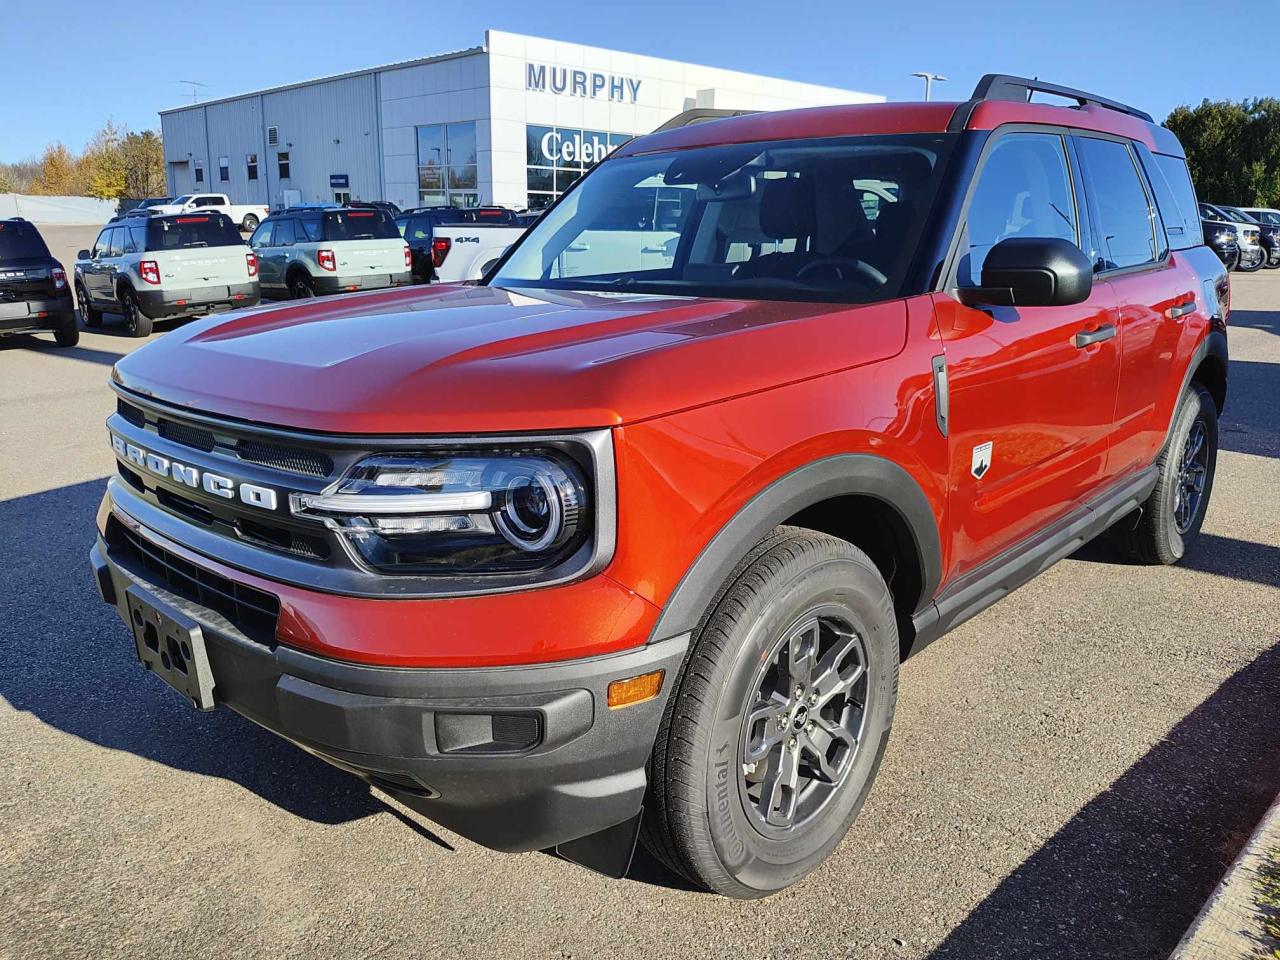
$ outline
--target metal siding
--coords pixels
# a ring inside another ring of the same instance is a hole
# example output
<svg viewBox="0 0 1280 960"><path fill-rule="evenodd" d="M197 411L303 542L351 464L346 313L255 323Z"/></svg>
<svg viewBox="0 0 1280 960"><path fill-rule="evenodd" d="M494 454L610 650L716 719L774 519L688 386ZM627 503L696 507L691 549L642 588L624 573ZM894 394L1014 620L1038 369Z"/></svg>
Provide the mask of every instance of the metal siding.
<svg viewBox="0 0 1280 960"><path fill-rule="evenodd" d="M205 120L205 109L203 105L161 115L162 135L168 188L174 196L195 190L193 160L205 159L206 179L204 186L208 187L208 163L206 155ZM186 163L185 167L173 167L174 162Z"/></svg>
<svg viewBox="0 0 1280 960"><path fill-rule="evenodd" d="M271 195L269 201L273 206L282 202L284 188L300 189L302 202L321 202L333 199L328 177L332 174L348 174L353 199L382 199L378 152L378 128L375 83L372 73L262 95L262 127L278 126L280 144L269 152ZM291 178L283 183L277 178L276 151L285 149L290 152Z"/></svg>
<svg viewBox="0 0 1280 960"><path fill-rule="evenodd" d="M265 176L266 159L264 150L259 98L255 96L239 100L208 105L206 111L208 145L210 154L206 171L207 186L211 191L228 193L233 203L268 203L268 188ZM258 155L258 180L248 181L246 157L250 152ZM219 156L228 156L230 180L224 183L219 178L217 161Z"/></svg>

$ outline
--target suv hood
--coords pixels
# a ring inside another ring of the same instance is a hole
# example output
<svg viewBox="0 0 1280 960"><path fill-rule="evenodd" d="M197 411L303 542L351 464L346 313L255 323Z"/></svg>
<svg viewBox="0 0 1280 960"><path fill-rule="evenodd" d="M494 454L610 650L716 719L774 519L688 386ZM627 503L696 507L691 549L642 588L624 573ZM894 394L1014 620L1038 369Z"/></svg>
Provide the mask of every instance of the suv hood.
<svg viewBox="0 0 1280 960"><path fill-rule="evenodd" d="M900 301L853 307L833 304L695 299L443 286L368 293L257 308L207 318L171 332L118 362L112 376L124 388L177 405L237 419L331 433L414 434L499 432L612 426L808 378L896 355L906 343L906 304Z"/></svg>

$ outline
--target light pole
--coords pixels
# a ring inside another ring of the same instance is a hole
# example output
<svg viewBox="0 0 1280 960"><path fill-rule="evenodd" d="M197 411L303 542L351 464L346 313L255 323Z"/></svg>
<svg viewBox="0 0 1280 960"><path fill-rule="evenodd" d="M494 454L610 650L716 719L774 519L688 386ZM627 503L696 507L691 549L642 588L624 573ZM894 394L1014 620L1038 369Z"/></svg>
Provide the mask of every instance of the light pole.
<svg viewBox="0 0 1280 960"><path fill-rule="evenodd" d="M924 80L924 99L926 102L930 100L932 83L937 82L946 82L948 78L940 74L924 72L913 72L912 76L919 77Z"/></svg>

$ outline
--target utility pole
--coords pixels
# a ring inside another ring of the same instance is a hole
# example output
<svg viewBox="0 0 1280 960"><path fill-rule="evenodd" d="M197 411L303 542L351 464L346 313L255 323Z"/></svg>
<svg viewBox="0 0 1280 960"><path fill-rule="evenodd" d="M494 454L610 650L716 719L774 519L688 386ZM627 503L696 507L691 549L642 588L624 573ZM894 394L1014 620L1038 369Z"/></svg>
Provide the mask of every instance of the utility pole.
<svg viewBox="0 0 1280 960"><path fill-rule="evenodd" d="M931 87L934 82L946 82L948 78L939 74L926 72L913 72L912 76L919 77L924 80L924 101L929 101L931 97Z"/></svg>

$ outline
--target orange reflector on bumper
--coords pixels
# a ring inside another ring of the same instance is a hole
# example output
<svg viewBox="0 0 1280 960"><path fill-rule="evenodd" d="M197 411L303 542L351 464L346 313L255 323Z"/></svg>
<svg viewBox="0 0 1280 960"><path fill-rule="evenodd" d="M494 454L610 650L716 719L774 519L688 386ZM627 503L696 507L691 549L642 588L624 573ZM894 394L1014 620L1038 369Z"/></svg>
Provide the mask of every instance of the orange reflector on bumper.
<svg viewBox="0 0 1280 960"><path fill-rule="evenodd" d="M657 697L661 689L665 674L665 670L659 670L631 678L610 682L607 692L607 701L609 709L614 709L651 700Z"/></svg>

